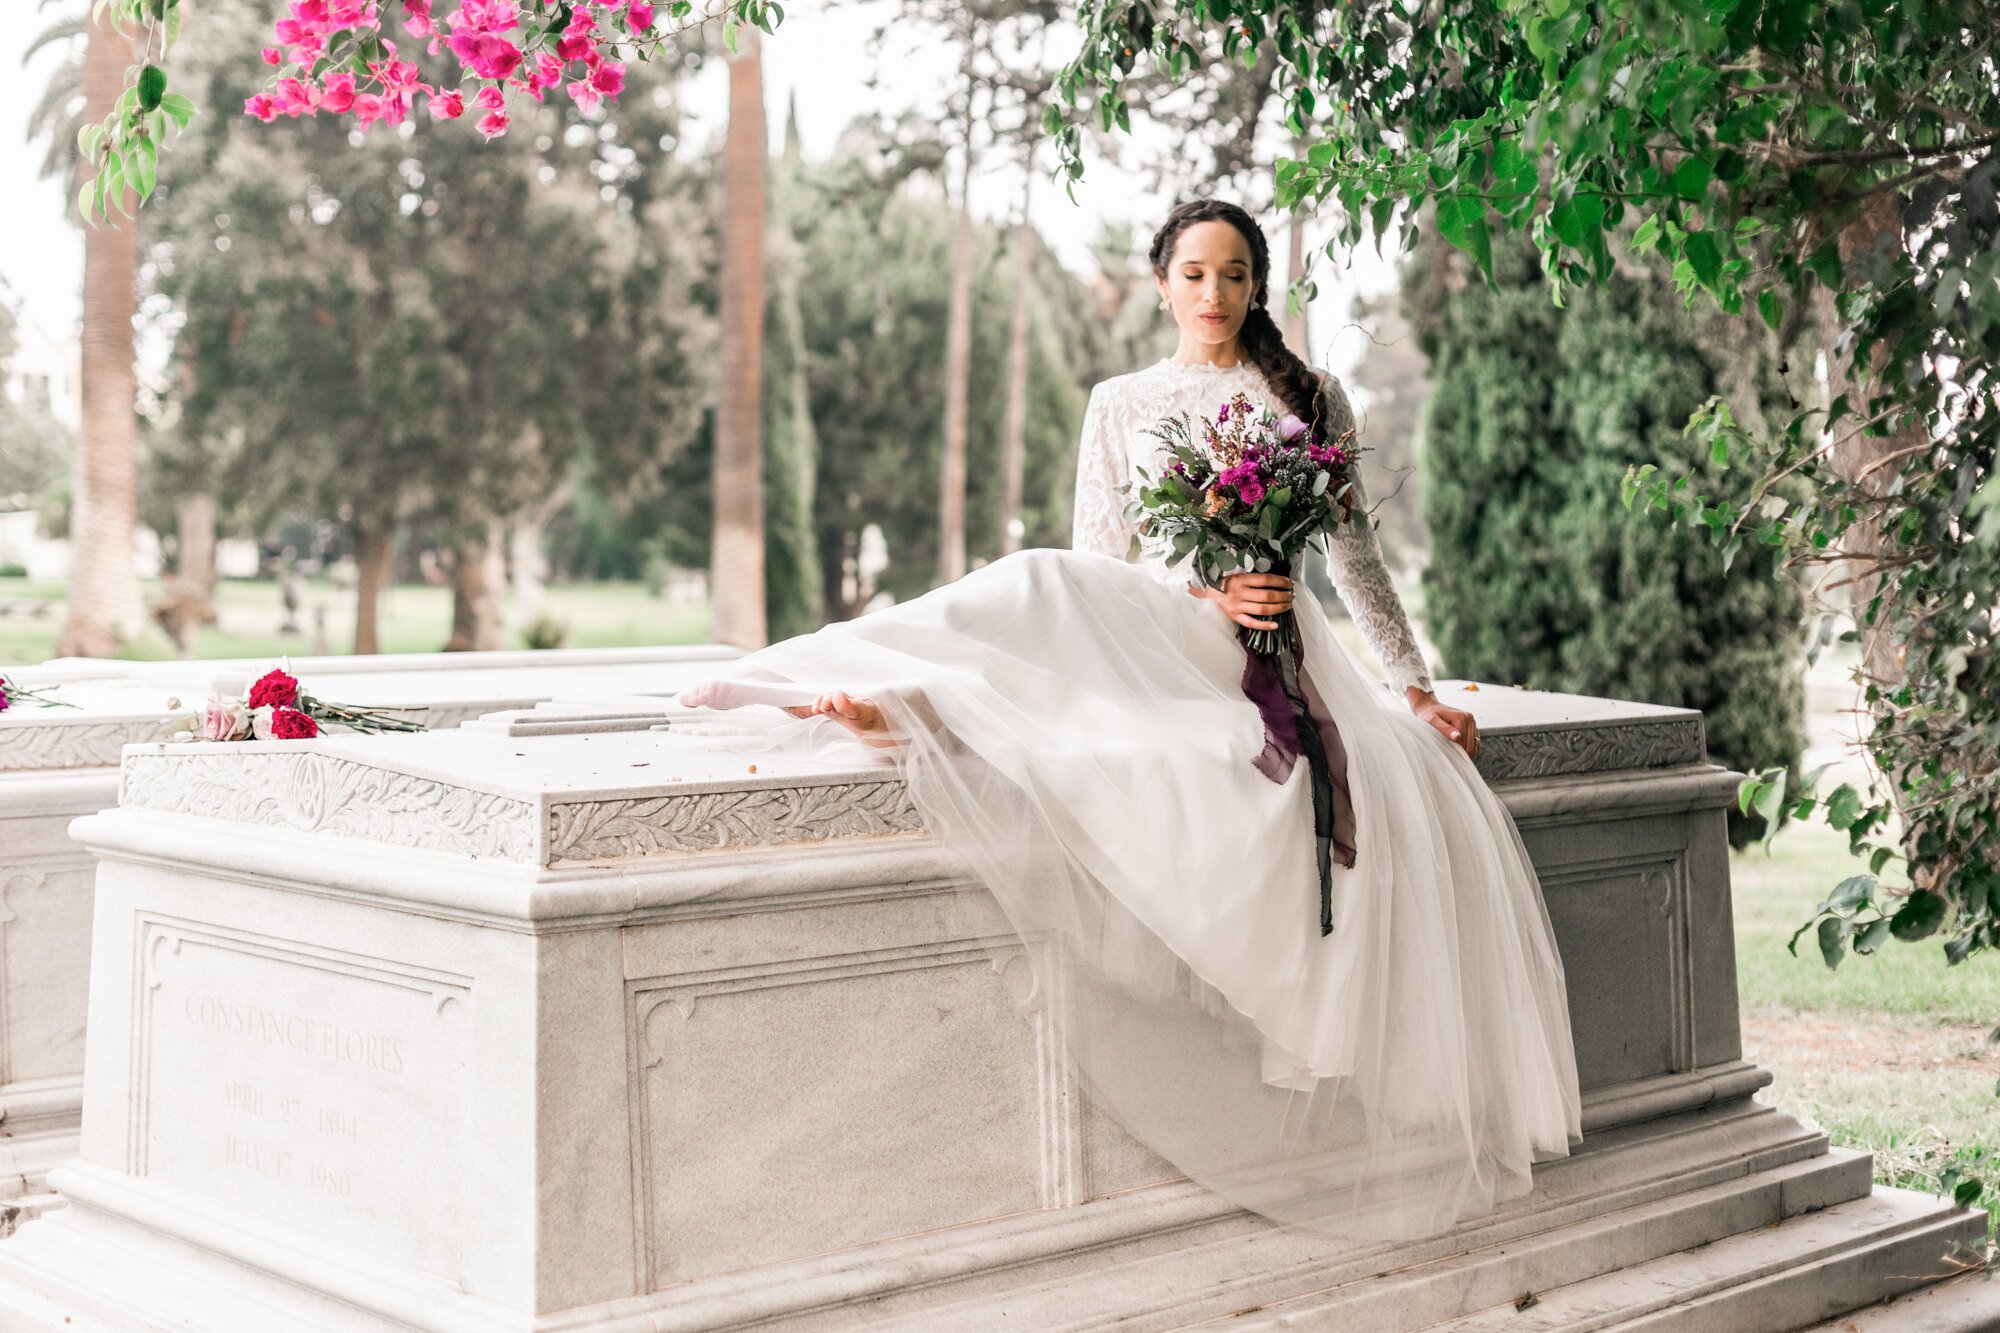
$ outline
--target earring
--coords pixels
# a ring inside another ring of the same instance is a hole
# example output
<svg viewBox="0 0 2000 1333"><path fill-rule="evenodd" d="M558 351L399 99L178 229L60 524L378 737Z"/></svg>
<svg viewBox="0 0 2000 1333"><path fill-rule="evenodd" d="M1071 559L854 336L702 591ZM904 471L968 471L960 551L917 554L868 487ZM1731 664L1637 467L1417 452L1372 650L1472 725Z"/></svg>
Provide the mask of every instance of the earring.
<svg viewBox="0 0 2000 1333"><path fill-rule="evenodd" d="M1166 310L1170 308L1170 301L1163 297L1159 303L1159 309Z"/></svg>

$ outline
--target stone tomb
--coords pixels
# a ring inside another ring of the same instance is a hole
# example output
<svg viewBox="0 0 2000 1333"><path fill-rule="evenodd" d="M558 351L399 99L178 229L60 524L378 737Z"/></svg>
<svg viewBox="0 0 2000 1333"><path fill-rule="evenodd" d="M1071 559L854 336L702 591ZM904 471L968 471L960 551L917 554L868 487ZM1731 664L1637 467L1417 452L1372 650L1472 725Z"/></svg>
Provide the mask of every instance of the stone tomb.
<svg viewBox="0 0 2000 1333"><path fill-rule="evenodd" d="M78 821L76 835L100 856L81 1156L50 1176L70 1202L0 1243L0 1328L559 1330L1194 1327L1791 1329L1865 1305L1965 1266L1984 1218L1923 1195L1870 1188L1870 1164L1753 1099L1770 1077L1739 1058L1724 819L1737 777L1706 762L1696 713L1486 687L1475 699L1486 737L1481 761L1535 854L1565 960L1586 1100L1586 1142L1537 1173L1536 1191L1446 1237L1411 1245L1350 1245L1272 1227L1189 1184L1096 1110L1064 1065L1048 1011L1024 1004L1023 949L987 895L927 839L890 765L776 763L666 732L646 702L542 709L426 736L129 748L119 808Z"/></svg>
<svg viewBox="0 0 2000 1333"><path fill-rule="evenodd" d="M214 693L239 695L268 661L140 663L63 659L7 673L33 687L56 686L77 708L18 706L0 714L0 1202L31 1211L54 1202L44 1191L47 1169L75 1154L80 1109L90 942L92 857L67 834L72 819L116 804L121 747L163 738L172 698L194 707ZM524 707L573 690L666 695L738 650L705 645L663 648L405 655L391 657L294 659L293 670L324 696L344 703L417 705L427 726L446 727L493 710Z"/></svg>

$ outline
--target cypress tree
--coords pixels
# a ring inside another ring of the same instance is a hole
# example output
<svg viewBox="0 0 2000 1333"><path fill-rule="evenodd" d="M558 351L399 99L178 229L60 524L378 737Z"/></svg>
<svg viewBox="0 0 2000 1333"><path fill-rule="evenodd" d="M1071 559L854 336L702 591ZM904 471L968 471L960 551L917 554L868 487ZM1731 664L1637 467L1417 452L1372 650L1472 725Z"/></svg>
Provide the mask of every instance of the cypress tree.
<svg viewBox="0 0 2000 1333"><path fill-rule="evenodd" d="M816 630L824 621L824 588L814 514L819 452L807 384L807 352L800 300L802 249L792 230L797 200L804 187L795 101L788 113L784 155L772 176L770 264L772 286L766 321L763 391L765 466L765 576L767 632L773 641Z"/></svg>
<svg viewBox="0 0 2000 1333"><path fill-rule="evenodd" d="M1710 496L1731 494L1732 475L1711 465L1704 447L1681 432L1688 417L1714 394L1731 402L1739 417L1774 406L1783 392L1769 345L1746 346L1720 328L1722 316L1691 313L1663 274L1634 271L1552 303L1536 252L1523 241L1495 248L1496 289L1488 289L1432 238L1421 249L1406 282L1408 310L1433 368L1423 475L1432 556L1424 577L1430 631L1453 674L1538 688L1702 709L1711 760L1745 772L1782 765L1796 782L1803 743L1803 593L1775 575L1770 550L1747 544L1726 573L1714 546L1690 529L1644 521L1621 504L1620 481L1630 463L1688 464ZM1730 808L1730 836L1739 847L1762 833L1762 819Z"/></svg>

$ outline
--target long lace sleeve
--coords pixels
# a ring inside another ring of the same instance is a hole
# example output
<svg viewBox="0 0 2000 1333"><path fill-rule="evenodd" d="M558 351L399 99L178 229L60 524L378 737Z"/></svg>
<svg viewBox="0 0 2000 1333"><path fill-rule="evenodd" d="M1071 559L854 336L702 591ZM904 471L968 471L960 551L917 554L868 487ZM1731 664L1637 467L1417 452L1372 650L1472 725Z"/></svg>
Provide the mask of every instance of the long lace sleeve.
<svg viewBox="0 0 2000 1333"><path fill-rule="evenodd" d="M1398 693L1412 684L1429 691L1433 684L1424 658L1387 568L1373 523L1367 517L1368 498L1357 471L1353 493L1357 521L1342 525L1328 541L1328 572L1336 590ZM1319 373L1326 406L1322 419L1327 438L1337 438L1354 427L1353 408L1338 380L1323 371Z"/></svg>
<svg viewBox="0 0 2000 1333"><path fill-rule="evenodd" d="M1101 384L1092 389L1085 413L1078 454L1073 515L1072 548L1127 559L1134 535L1134 528L1122 513L1130 497L1124 489L1130 482L1129 464L1110 424L1111 408L1110 397Z"/></svg>

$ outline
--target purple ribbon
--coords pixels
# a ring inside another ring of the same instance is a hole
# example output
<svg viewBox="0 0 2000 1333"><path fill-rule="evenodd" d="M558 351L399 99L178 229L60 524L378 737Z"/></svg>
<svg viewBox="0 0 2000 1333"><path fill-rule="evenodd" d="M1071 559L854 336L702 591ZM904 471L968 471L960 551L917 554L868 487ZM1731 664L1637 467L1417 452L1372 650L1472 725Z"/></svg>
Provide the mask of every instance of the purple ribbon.
<svg viewBox="0 0 2000 1333"><path fill-rule="evenodd" d="M1349 869L1355 864L1355 819L1347 773L1347 755L1336 724L1303 666L1303 644L1296 641L1273 656L1247 650L1242 684L1246 697L1257 707L1265 728L1265 745L1252 764L1275 784L1286 781L1302 753L1307 759L1312 784L1320 891L1321 935L1332 932L1331 861L1336 857Z"/></svg>

